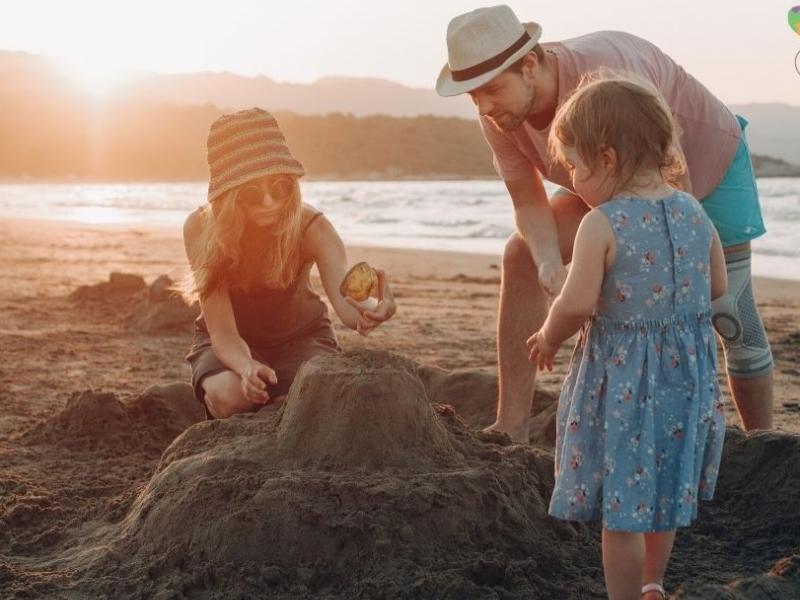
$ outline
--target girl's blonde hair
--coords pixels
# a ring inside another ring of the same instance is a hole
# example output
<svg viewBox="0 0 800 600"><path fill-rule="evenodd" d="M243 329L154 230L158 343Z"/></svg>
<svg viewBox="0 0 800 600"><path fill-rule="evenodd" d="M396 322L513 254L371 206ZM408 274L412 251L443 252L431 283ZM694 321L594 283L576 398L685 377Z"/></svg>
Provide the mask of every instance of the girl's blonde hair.
<svg viewBox="0 0 800 600"><path fill-rule="evenodd" d="M298 274L302 261L300 249L301 240L302 204L299 186L296 178L292 177L295 192L275 209L270 210L259 207L251 209L254 217L260 212L273 217L273 222L267 227L257 227L237 200L237 195L242 186L229 190L211 203L204 206L200 215L202 228L190 251L192 270L183 287L184 293L193 298L204 299L219 289L251 290L258 285L282 289L288 287Z"/></svg>
<svg viewBox="0 0 800 600"><path fill-rule="evenodd" d="M601 70L586 75L569 98L557 111L548 139L548 148L552 157L561 164L565 163L563 146L572 146L584 164L591 169L604 149L613 147L617 158L615 193L625 188L642 168L657 168L666 182L677 188L682 188L681 179L686 172L685 160L678 143L679 129L665 100L654 86L634 75Z"/></svg>

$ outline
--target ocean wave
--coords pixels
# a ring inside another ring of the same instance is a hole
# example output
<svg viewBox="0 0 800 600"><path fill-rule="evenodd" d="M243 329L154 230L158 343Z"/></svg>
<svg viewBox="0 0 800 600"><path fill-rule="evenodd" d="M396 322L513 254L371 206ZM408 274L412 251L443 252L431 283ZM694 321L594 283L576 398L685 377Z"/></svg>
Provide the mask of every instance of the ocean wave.
<svg viewBox="0 0 800 600"><path fill-rule="evenodd" d="M430 221L425 220L417 222L420 224L429 227L444 227L448 228L465 227L469 227L477 225L481 225L481 221L471 220L432 220Z"/></svg>
<svg viewBox="0 0 800 600"><path fill-rule="evenodd" d="M485 225L466 235L463 237L470 238L481 238L504 239L508 238L515 230L515 228L489 224L490 225Z"/></svg>
<svg viewBox="0 0 800 600"><path fill-rule="evenodd" d="M515 230L513 206L501 181L439 182L303 182L303 200L324 212L346 240L353 239L370 245L500 253L506 240ZM174 183L82 184L0 184L0 213L7 217L68 219L81 222L141 225L158 222L180 225L186 214L205 202L208 184L201 182ZM754 272L767 275L763 269L772 264L772 273L800 280L800 250L796 232L800 222L800 178L788 179L758 179L763 214L768 233L753 241Z"/></svg>

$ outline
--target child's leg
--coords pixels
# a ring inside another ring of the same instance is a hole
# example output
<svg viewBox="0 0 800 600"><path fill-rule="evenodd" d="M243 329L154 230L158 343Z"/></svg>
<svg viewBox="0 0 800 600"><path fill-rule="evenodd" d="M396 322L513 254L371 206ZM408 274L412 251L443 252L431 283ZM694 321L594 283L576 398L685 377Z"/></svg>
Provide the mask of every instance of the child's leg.
<svg viewBox="0 0 800 600"><path fill-rule="evenodd" d="M640 600L642 584L642 575L645 562L645 551L644 534L640 533L609 530L603 528L602 535L602 552L605 581L610 600Z"/></svg>
<svg viewBox="0 0 800 600"><path fill-rule="evenodd" d="M675 530L671 530L673 531L645 533L644 538L645 548L646 552L642 579L644 584L651 583L657 583L662 584L667 565L670 557L675 537ZM652 593L652 598L656 600L660 600L661 596L657 593ZM645 596L644 600L651 600L650 597Z"/></svg>

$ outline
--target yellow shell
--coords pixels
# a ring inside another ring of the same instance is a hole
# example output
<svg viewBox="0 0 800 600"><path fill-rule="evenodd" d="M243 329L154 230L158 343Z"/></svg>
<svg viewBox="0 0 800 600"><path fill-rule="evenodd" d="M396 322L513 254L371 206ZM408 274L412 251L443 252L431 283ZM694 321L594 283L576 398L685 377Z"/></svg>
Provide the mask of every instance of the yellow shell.
<svg viewBox="0 0 800 600"><path fill-rule="evenodd" d="M344 296L348 296L359 302L366 300L377 286L378 282L377 274L373 268L366 262L360 262L353 266L346 274L340 286L340 293Z"/></svg>

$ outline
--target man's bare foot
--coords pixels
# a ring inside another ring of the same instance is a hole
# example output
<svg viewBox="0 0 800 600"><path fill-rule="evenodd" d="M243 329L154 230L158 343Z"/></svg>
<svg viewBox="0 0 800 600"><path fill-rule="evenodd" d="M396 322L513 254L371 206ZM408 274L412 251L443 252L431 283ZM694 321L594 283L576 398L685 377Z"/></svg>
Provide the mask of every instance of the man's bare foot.
<svg viewBox="0 0 800 600"><path fill-rule="evenodd" d="M529 427L509 427L497 421L481 431L486 432L495 432L504 433L508 435L514 443L526 444L530 442Z"/></svg>

